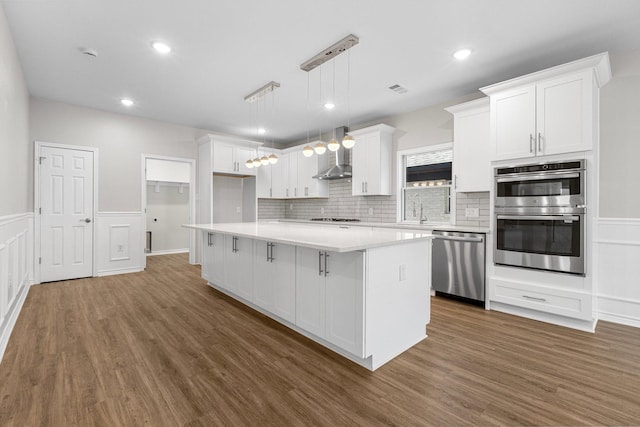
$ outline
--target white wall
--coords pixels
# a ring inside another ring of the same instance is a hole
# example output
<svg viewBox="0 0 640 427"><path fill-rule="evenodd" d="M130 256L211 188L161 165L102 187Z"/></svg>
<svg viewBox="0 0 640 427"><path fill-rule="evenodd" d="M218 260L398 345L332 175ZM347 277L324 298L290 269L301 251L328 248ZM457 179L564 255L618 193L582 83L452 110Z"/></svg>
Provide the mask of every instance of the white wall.
<svg viewBox="0 0 640 427"><path fill-rule="evenodd" d="M601 91L600 194L599 216L611 218L640 218L640 198L636 187L640 181L640 97L640 50L636 50L617 54L610 54L613 78Z"/></svg>
<svg viewBox="0 0 640 427"><path fill-rule="evenodd" d="M189 222L189 184L184 184L181 194L179 183L160 182L156 188L156 183L148 183L147 188L147 231L152 231L152 253L166 253L179 250L189 249L189 230L180 226Z"/></svg>
<svg viewBox="0 0 640 427"><path fill-rule="evenodd" d="M32 146L29 142L28 132L29 104L29 96L25 80L1 2L0 4L0 184L0 217L11 214L23 213L33 211L32 196Z"/></svg>
<svg viewBox="0 0 640 427"><path fill-rule="evenodd" d="M64 144L95 147L99 149L99 212L139 212L141 208L141 154L146 154L195 159L197 154L195 140L207 131L121 114L116 114L88 108L31 97L30 112L30 138L34 140Z"/></svg>

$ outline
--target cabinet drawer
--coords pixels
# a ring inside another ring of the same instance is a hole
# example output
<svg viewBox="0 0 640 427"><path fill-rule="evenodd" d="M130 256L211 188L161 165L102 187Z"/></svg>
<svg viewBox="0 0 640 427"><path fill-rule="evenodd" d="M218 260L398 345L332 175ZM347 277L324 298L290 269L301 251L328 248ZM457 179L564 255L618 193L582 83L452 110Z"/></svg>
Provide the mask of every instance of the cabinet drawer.
<svg viewBox="0 0 640 427"><path fill-rule="evenodd" d="M490 285L492 288L492 300L497 302L509 304L548 313L585 320L590 320L592 317L592 294L576 292L521 283L504 281L497 279L490 279Z"/></svg>

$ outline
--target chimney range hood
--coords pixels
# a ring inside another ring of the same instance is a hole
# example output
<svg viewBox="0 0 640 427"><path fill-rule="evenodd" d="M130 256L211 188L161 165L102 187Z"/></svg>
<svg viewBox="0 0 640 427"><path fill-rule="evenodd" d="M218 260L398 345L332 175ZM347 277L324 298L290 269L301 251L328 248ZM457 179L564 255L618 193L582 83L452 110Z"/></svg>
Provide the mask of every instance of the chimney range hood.
<svg viewBox="0 0 640 427"><path fill-rule="evenodd" d="M336 161L335 165L313 176L314 179L325 180L334 180L348 178L352 178L352 167L349 161L349 152L340 143L340 148L335 153ZM335 129L335 137L339 142L343 139L348 130L347 128L343 126Z"/></svg>

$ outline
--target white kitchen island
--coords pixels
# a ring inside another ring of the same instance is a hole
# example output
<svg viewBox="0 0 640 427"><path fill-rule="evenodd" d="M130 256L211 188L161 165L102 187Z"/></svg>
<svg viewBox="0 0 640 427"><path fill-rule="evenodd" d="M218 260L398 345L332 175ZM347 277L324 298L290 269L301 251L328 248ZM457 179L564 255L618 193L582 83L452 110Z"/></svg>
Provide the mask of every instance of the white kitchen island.
<svg viewBox="0 0 640 427"><path fill-rule="evenodd" d="M202 275L212 287L236 299L370 370L374 370L427 337L426 326L430 320L431 234L411 231L338 225L284 223L278 222L256 222L252 223L197 224L184 226L202 231Z"/></svg>

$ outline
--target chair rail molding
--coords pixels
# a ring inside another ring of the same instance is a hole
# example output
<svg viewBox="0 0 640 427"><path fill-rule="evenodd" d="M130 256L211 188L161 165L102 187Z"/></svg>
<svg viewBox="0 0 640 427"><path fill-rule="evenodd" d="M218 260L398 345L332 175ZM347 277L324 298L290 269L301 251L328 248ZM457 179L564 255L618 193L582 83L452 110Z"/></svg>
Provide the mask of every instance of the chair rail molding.
<svg viewBox="0 0 640 427"><path fill-rule="evenodd" d="M640 219L632 218L597 218L595 222L594 244L595 248L595 271L598 311L599 319L636 327L640 327L640 288L639 284L640 266Z"/></svg>

